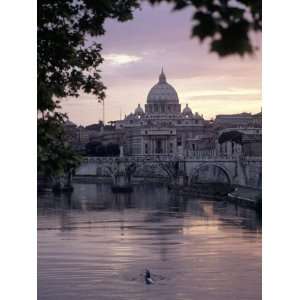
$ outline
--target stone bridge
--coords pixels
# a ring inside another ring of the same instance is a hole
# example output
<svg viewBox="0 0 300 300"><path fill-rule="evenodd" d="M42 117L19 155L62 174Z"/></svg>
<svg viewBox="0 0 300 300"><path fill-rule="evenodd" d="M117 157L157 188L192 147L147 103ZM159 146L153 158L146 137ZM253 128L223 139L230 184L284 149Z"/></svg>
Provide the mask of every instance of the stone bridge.
<svg viewBox="0 0 300 300"><path fill-rule="evenodd" d="M133 177L164 177L170 180L181 177L188 183L195 181L205 171L212 172L219 177L223 176L228 183L257 188L261 188L261 174L262 172L261 157L217 157L195 158L180 158L172 156L126 156L124 157L85 157L81 165L76 171L76 175L88 176L108 176L112 177L114 181L121 175L128 181Z"/></svg>

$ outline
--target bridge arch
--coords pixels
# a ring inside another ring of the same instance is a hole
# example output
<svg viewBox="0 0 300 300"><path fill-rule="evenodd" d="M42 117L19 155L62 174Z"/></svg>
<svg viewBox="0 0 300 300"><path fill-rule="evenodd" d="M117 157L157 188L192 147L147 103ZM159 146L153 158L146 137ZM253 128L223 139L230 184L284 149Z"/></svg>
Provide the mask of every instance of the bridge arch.
<svg viewBox="0 0 300 300"><path fill-rule="evenodd" d="M158 177L167 178L167 174L165 172L157 162L145 161L143 162L137 162L135 163L136 167L133 173L132 174L133 177L137 176L146 177L144 178L151 177L151 176Z"/></svg>
<svg viewBox="0 0 300 300"><path fill-rule="evenodd" d="M215 167L221 171L225 176L227 181L227 183L232 184L233 180L232 181L232 177L230 174L229 170L227 170L227 168L221 165L214 163L201 163L192 169L192 170L190 174L190 180L188 180L192 183L198 176L199 172L202 168L206 166L211 167Z"/></svg>

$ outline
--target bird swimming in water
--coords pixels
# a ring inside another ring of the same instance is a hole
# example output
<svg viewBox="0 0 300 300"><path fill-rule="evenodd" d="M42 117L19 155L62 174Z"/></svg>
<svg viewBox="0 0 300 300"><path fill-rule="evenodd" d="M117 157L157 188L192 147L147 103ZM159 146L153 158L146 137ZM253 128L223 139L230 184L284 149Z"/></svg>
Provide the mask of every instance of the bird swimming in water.
<svg viewBox="0 0 300 300"><path fill-rule="evenodd" d="M154 282L152 278L151 277L150 271L147 269L146 269L144 277L146 285L147 284L153 284Z"/></svg>

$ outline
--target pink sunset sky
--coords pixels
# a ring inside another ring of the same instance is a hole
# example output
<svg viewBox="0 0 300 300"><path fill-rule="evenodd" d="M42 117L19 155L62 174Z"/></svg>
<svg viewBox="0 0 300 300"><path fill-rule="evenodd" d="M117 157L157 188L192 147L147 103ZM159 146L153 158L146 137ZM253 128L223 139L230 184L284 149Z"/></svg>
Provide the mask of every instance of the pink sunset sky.
<svg viewBox="0 0 300 300"><path fill-rule="evenodd" d="M221 59L215 54L209 53L208 43L200 44L196 38L190 39L193 12L190 8L172 13L172 5L164 4L152 7L146 3L141 9L135 12L133 20L123 23L112 21L106 22L106 33L101 39L105 61L100 67L102 71L102 79L107 88L105 102L105 121L116 120L133 111L139 103L144 106L150 88L157 82L162 65L168 81L177 91L182 107L188 103L194 112L198 111L208 120L218 114L225 114L245 112L257 113L261 108L261 52L257 51L255 55L242 58L238 56L233 56ZM62 110L68 113L69 119L78 125L86 125L98 122L102 117L102 105L98 104L95 96L83 95L76 99L69 98L62 100ZM254 44L260 47L262 38L258 35L253 37Z"/></svg>

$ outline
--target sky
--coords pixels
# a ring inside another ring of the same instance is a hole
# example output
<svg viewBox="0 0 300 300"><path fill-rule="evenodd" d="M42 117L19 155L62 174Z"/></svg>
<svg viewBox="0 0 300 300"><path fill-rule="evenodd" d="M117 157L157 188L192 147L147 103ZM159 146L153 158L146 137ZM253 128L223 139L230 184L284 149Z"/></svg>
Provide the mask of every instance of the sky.
<svg viewBox="0 0 300 300"><path fill-rule="evenodd" d="M215 54L209 52L208 43L199 43L197 38L191 38L192 18L193 11L189 9L173 12L170 4L162 4L154 6L143 4L142 9L135 12L133 20L123 23L112 20L108 20L105 24L106 34L99 39L103 48L102 53L105 59L104 63L100 66L102 79L107 88L105 102L105 122L119 119L134 111L138 104L144 106L149 91L153 85L157 83L159 74L163 66L168 81L177 91L182 108L188 103L193 111L203 115L208 120L219 114L225 114L245 112L255 113L261 111L261 52L257 51L255 55L243 57L235 56L220 58ZM102 120L102 105L98 103L95 96L82 94L79 98L67 98L62 101L62 110L68 114L70 120L79 125L88 125ZM260 35L252 36L254 44L260 46L261 42Z"/></svg>

